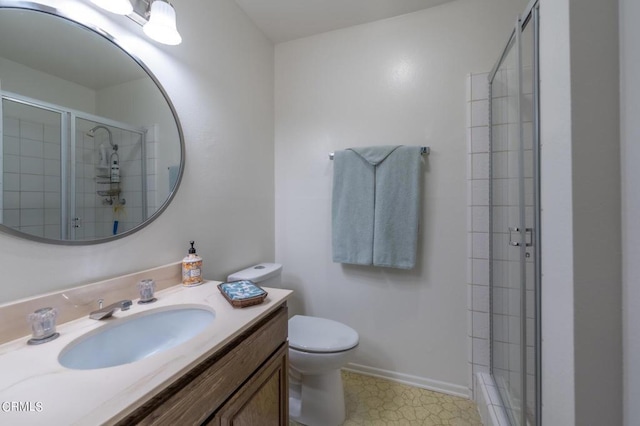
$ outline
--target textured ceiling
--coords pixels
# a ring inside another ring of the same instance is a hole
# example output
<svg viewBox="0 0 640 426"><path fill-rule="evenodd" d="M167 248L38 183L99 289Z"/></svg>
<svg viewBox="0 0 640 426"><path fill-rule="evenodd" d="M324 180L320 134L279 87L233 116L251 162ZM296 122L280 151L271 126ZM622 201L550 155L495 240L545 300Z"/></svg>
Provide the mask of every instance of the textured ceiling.
<svg viewBox="0 0 640 426"><path fill-rule="evenodd" d="M325 32L413 12L448 2L453 0L234 0L238 4L271 41L278 43Z"/></svg>

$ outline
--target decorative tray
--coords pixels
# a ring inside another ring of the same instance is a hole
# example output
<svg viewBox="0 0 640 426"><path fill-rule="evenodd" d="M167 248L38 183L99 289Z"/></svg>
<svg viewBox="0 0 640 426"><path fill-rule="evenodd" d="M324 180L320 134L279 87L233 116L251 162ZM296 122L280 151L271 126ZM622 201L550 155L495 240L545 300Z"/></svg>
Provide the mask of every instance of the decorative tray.
<svg viewBox="0 0 640 426"><path fill-rule="evenodd" d="M225 282L218 285L218 288L222 294L232 306L241 308L262 303L269 294L250 280L241 280L239 281Z"/></svg>

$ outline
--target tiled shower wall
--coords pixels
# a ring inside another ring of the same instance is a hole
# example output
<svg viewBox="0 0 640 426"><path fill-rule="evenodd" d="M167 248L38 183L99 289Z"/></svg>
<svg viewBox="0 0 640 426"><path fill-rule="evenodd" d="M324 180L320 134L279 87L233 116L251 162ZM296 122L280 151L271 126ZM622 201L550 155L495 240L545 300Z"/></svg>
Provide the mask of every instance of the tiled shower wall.
<svg viewBox="0 0 640 426"><path fill-rule="evenodd" d="M158 190L159 184L158 180L160 176L158 168L158 141L159 127L156 123L147 127L147 131L145 136L146 152L146 169L147 215L150 217L157 212L160 205L164 203L165 199L158 200L159 195ZM172 184L168 186L172 189Z"/></svg>
<svg viewBox="0 0 640 426"><path fill-rule="evenodd" d="M22 116L20 109L11 112L5 104L3 122L3 141L2 184L3 212L2 223L11 227L33 235L58 238L60 233L60 128L59 124L52 124L60 118L40 117L44 120L32 121Z"/></svg>
<svg viewBox="0 0 640 426"><path fill-rule="evenodd" d="M59 239L61 235L61 131L60 114L5 101L3 110L0 182L2 217L2 224L29 234L46 238ZM98 183L108 181L109 169L99 169L99 145L104 144L107 148L107 156L112 153L106 132L98 130L93 138L86 133L97 123L78 118L76 131L75 194L76 217L80 219L75 239L88 239L113 235L114 205L103 204L105 198L96 194L99 189L108 189L110 185ZM118 233L131 229L143 220L142 148L140 134L111 127L115 143L119 145L122 198L127 202L117 213L119 224ZM155 141L147 150L147 176L152 192L147 204L150 214L157 210L155 192Z"/></svg>
<svg viewBox="0 0 640 426"><path fill-rule="evenodd" d="M119 132L121 140L120 151L120 162L122 198L126 199L124 214L118 215L119 225L119 232L123 232L132 228L143 221L142 196L142 138L140 134L128 131L120 130Z"/></svg>
<svg viewBox="0 0 640 426"><path fill-rule="evenodd" d="M78 152L76 156L76 197L83 197L77 203L77 216L83 218L81 227L76 230L77 239L100 237L107 237L113 235L113 226L114 220L118 220L118 234L127 231L143 221L142 143L142 137L139 133L114 127L109 127L113 136L113 142L118 145L118 152L120 171L120 200L125 200L124 204L118 205L114 196L112 204L108 204L109 197L97 195L97 190L106 190L116 185L110 183L109 174L111 170L98 168L100 147L102 143L107 149L107 156L111 157L113 150L110 145L107 132L98 130L93 138L87 136L85 131L78 131L77 137L78 143ZM147 161L147 176L150 180L155 181L154 170L149 171L149 161ZM147 159L156 152L153 145L151 150L147 149ZM79 145L82 139L83 145ZM91 122L91 126L96 124Z"/></svg>
<svg viewBox="0 0 640 426"><path fill-rule="evenodd" d="M468 118L467 140L468 154L467 170L468 182L467 192L468 218L467 226L468 232L468 301L469 377L470 393L476 401L484 425L505 425L509 424L501 405L501 400L490 376L490 323L489 310L490 302L489 279L489 123L488 85L487 73L470 74L467 82Z"/></svg>
<svg viewBox="0 0 640 426"><path fill-rule="evenodd" d="M467 134L468 156L467 168L468 182L468 223L468 334L470 343L469 364L469 382L472 389L474 375L481 372L488 373L490 357L489 338L489 183L489 139L488 116L488 88L487 73L469 75L468 83L468 125Z"/></svg>
<svg viewBox="0 0 640 426"><path fill-rule="evenodd" d="M97 174L109 172L100 170L96 167L99 162L99 144L104 143L109 146L107 134L102 130L97 131L95 137L91 137L87 133L89 129L95 125L93 122L78 120L76 134L76 162L75 171L76 175L75 184L76 207L75 216L81 219L75 231L76 239L88 239L106 235L100 230L106 225L100 222L101 211L109 208L101 204L101 199L95 194L100 186Z"/></svg>
<svg viewBox="0 0 640 426"><path fill-rule="evenodd" d="M468 153L468 298L469 377L472 394L478 403L483 422L492 425L509 425L494 382L490 375L490 323L489 310L490 302L489 279L489 221L490 217L489 200L489 121L488 86L487 73L470 74L468 81L468 127L467 131ZM493 194L504 200L504 193L517 194L518 188L510 184L517 181L505 167L509 169L515 160L509 156L511 144L510 132L517 131L508 119L506 97L507 91L498 86L498 97L492 112L496 122L496 154L500 168L495 172L500 178ZM519 283L519 277L506 277L506 283L497 284L495 301L502 300L494 308L500 323L493 329L498 334L498 356L514 358L513 354L520 354L519 336L511 336L510 329L519 329L519 312L510 312L507 302L520 293L509 288L508 282ZM525 165L525 191L527 223L532 223L533 211L532 137L531 108L533 104L531 89L531 67L524 67L523 72L523 125ZM526 268L527 296L527 351L528 395L532 398L534 394L533 337L533 302L534 298L533 287L534 279L533 258L528 258ZM519 258L514 259L500 247L508 247L509 234L497 232L494 238L497 262L509 263L515 261L517 268L501 268L512 272L519 272ZM498 225L498 229L507 229L508 223L519 223L510 206L499 206L497 219L503 219ZM514 365L515 371L506 370L503 374L511 375L514 383L518 383L520 374L519 355L513 360L498 360L500 366ZM531 399L528 406L535 405Z"/></svg>

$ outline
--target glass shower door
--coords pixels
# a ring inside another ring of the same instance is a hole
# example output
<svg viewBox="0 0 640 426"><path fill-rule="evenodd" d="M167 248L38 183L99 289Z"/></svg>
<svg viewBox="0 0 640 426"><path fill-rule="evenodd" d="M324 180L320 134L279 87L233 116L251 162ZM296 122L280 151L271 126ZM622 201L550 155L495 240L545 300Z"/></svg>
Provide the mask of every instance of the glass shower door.
<svg viewBox="0 0 640 426"><path fill-rule="evenodd" d="M490 159L490 211L491 371L511 425L539 425L539 317L538 278L539 240L538 189L537 96L536 47L537 9L534 8L526 22L519 20L501 59L490 78L490 130L491 134Z"/></svg>
<svg viewBox="0 0 640 426"><path fill-rule="evenodd" d="M518 49L514 48L518 41L513 37L509 50L495 76L491 86L491 207L490 211L491 237L490 249L492 313L491 317L492 347L492 372L508 415L513 424L520 424L522 401L522 373L521 350L522 335L521 331L522 315L521 302L524 282L521 272L521 247L514 245L523 239L520 216L521 196L520 186L521 166L520 159L522 146L521 142L519 124L520 119Z"/></svg>
<svg viewBox="0 0 640 426"><path fill-rule="evenodd" d="M522 304L523 318L522 328L524 332L522 357L525 394L523 419L526 424L535 425L539 424L539 404L541 388L540 372L540 330L539 326L540 310L539 292L540 242L539 191L539 157L538 120L537 55L537 9L533 9L530 24L523 27L521 34L521 78L520 91L521 119L520 123L523 163L521 177L521 210L524 214L520 220L524 222L526 242L523 248L524 264L522 272L525 282Z"/></svg>
<svg viewBox="0 0 640 426"><path fill-rule="evenodd" d="M63 115L60 111L7 96L2 96L2 121L3 125L2 144L2 167L1 192L2 204L2 224L25 233L40 237L59 239L63 233L63 219L60 213L60 208L63 202L62 181L62 173L60 165L61 151L61 137L63 130Z"/></svg>
<svg viewBox="0 0 640 426"><path fill-rule="evenodd" d="M145 133L140 129L96 116L72 114L72 155L75 174L72 180L74 186L72 207L75 212L72 239L78 240L109 237L130 230L148 217L147 202L147 164L148 156ZM113 174L112 166L115 160L117 167L117 173Z"/></svg>
<svg viewBox="0 0 640 426"><path fill-rule="evenodd" d="M147 192L156 193L154 184L149 185L148 180L156 181L156 143L148 150L145 129L3 91L0 100L0 223L17 231L31 235L36 239L69 240L90 240L107 237L131 230L148 218L150 208L155 208L155 204L149 204ZM114 159L118 167L111 167ZM120 171L114 175L112 169Z"/></svg>

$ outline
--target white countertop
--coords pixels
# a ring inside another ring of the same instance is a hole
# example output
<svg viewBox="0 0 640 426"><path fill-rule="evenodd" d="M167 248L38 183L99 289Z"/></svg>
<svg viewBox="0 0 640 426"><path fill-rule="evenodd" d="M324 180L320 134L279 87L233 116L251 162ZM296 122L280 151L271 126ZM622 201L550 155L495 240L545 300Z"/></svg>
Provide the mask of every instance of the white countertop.
<svg viewBox="0 0 640 426"><path fill-rule="evenodd" d="M282 304L292 294L290 290L267 288L268 296L262 304L244 308L233 308L220 293L217 287L218 282L208 281L202 285L188 288L178 285L156 293L157 302L147 305L140 305L135 302L128 311L116 311L113 318L122 318L161 307L181 305L205 305L215 312L215 321L197 336L178 346L136 362L108 368L91 370L72 370L61 366L57 359L62 349L75 339L114 320L96 321L86 317L57 326L60 338L44 344L32 346L26 344L29 335L0 346L0 425L86 425L111 424L117 421L229 342ZM105 305L115 301L105 299Z"/></svg>

